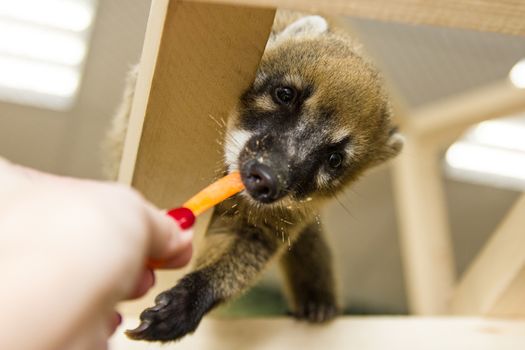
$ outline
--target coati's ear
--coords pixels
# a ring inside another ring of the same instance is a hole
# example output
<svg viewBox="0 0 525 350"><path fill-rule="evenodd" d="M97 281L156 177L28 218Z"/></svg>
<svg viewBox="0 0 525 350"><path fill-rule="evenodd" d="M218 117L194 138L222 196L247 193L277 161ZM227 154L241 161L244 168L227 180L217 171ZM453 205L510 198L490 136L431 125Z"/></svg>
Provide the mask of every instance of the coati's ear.
<svg viewBox="0 0 525 350"><path fill-rule="evenodd" d="M404 142L404 138L402 134L400 134L397 127L392 127L389 132L388 139L384 147L384 159L388 159L394 157L401 152Z"/></svg>
<svg viewBox="0 0 525 350"><path fill-rule="evenodd" d="M313 15L300 18L286 27L281 33L279 33L276 39L280 40L292 37L305 36L315 36L320 35L327 32L329 28L328 22L322 17L317 15Z"/></svg>

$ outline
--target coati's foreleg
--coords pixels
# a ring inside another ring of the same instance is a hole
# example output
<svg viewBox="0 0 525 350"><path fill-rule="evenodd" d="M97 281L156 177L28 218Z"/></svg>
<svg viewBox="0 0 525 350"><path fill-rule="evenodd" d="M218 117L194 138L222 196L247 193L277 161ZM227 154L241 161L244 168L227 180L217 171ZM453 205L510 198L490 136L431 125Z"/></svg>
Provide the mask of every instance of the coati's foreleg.
<svg viewBox="0 0 525 350"><path fill-rule="evenodd" d="M286 277L293 308L294 317L312 322L323 322L334 318L338 312L336 291L330 251L321 231L321 226L315 222L305 227L289 251L285 251L281 258L281 267Z"/></svg>
<svg viewBox="0 0 525 350"><path fill-rule="evenodd" d="M182 278L175 287L160 294L155 301L156 305L143 311L140 317L142 323L137 329L127 332L129 336L135 339L167 341L178 339L185 335L194 331L205 314L216 305L229 299L238 294L253 284L255 279L279 249L277 241L264 233L261 229L250 226L243 226L233 233L213 233L212 229L206 237L205 244L198 258L196 270Z"/></svg>

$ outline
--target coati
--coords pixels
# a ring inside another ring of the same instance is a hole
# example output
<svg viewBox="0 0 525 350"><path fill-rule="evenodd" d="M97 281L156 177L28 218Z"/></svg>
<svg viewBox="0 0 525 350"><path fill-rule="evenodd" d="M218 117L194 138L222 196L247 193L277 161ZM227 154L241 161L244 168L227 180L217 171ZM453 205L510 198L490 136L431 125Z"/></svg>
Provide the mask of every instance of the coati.
<svg viewBox="0 0 525 350"><path fill-rule="evenodd" d="M358 178L365 170L396 155L402 149L402 140L390 120L390 109L378 72L362 54L359 45L343 31L338 30L323 17L285 12L279 12L254 82L243 94L229 117L225 145L225 161L228 171L239 170L247 190L217 206L194 270L179 281L176 286L158 295L154 306L143 311L139 328L126 332L130 338L154 341L176 340L195 330L204 315L214 307L238 295L254 284L260 274L272 260L278 259L285 275L294 317L312 322L323 322L334 318L338 312L330 252L324 239L321 225L318 220L320 206ZM115 135L124 132L133 90L127 90L125 104L115 122Z"/></svg>

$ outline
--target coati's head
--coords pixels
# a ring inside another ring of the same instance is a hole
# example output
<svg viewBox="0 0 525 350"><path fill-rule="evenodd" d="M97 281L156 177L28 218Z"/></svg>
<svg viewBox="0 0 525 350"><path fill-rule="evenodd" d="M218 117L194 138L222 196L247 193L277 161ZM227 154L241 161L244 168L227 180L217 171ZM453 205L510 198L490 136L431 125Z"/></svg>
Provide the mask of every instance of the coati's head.
<svg viewBox="0 0 525 350"><path fill-rule="evenodd" d="M253 200L262 203L274 203L285 197L298 202L311 197L324 197L331 196L354 179L366 169L396 155L402 147L402 140L390 123L390 110L377 71L361 56L356 52L355 44L348 38L330 32L327 22L320 16L308 16L298 20L271 39L263 57L254 83L242 96L235 110L230 117L225 150L227 164L230 170L239 169L247 192Z"/></svg>

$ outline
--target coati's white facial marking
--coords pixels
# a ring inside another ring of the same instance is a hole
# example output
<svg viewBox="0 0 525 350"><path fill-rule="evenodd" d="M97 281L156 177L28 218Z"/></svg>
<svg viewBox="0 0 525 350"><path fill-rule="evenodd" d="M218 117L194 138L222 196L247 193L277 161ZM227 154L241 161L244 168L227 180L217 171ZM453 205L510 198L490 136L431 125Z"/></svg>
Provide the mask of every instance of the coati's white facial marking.
<svg viewBox="0 0 525 350"><path fill-rule="evenodd" d="M348 130L344 129L338 129L330 135L330 141L333 143L339 143L350 135L350 133Z"/></svg>
<svg viewBox="0 0 525 350"><path fill-rule="evenodd" d="M283 86L289 86L299 91L303 90L305 86L303 79L299 76L290 74L288 74L283 77L282 82L283 80Z"/></svg>
<svg viewBox="0 0 525 350"><path fill-rule="evenodd" d="M267 78L267 76L265 73L259 72L258 71L258 75L257 73L253 86L254 85L255 88L259 88L264 82Z"/></svg>
<svg viewBox="0 0 525 350"><path fill-rule="evenodd" d="M327 187L329 184L330 178L331 180L330 176L321 169L318 173L316 177L316 182L319 187L324 188L322 187Z"/></svg>
<svg viewBox="0 0 525 350"><path fill-rule="evenodd" d="M225 162L227 166L229 171L238 170L238 159L241 152L244 148L248 140L252 137L251 133L245 130L233 130L227 134L225 145Z"/></svg>
<svg viewBox="0 0 525 350"><path fill-rule="evenodd" d="M332 183L333 184L339 180L333 179L331 175L327 173L325 168L321 167L315 177L316 184L321 188L329 187ZM343 150L344 156L343 164L347 165L352 163L354 160L354 147L350 141ZM341 129L330 135L330 143L338 143L349 137L349 132L345 130Z"/></svg>
<svg viewBox="0 0 525 350"><path fill-rule="evenodd" d="M266 111L274 111L277 107L272 99L273 98L269 95L265 94L266 95L258 96L254 101L254 106L259 109Z"/></svg>

